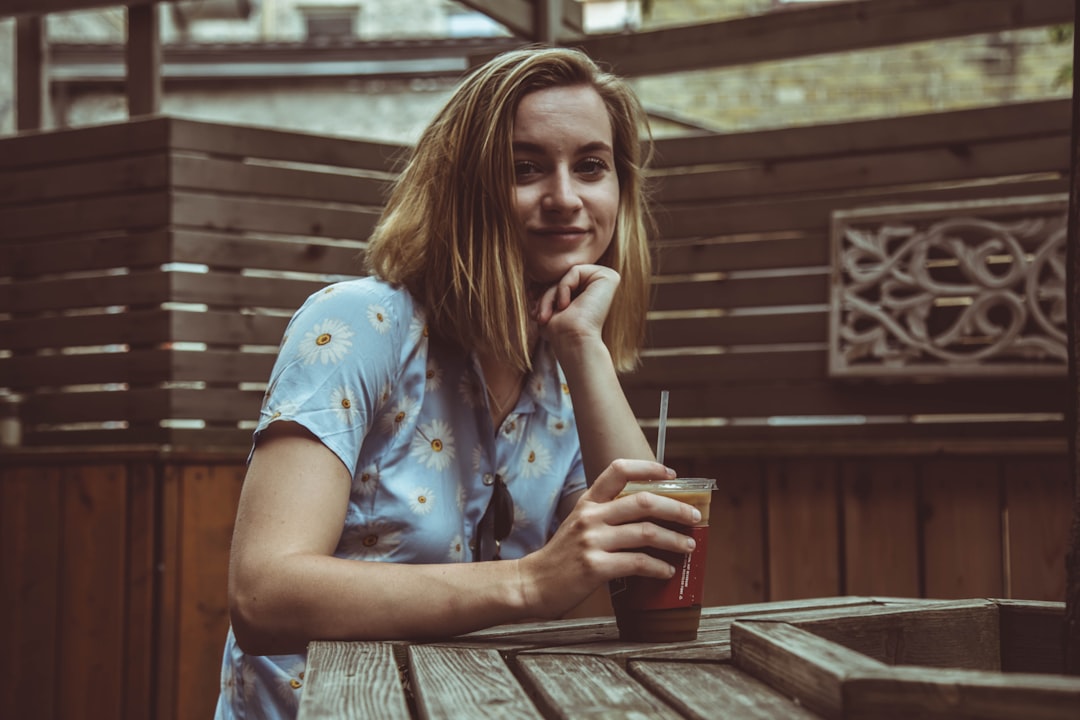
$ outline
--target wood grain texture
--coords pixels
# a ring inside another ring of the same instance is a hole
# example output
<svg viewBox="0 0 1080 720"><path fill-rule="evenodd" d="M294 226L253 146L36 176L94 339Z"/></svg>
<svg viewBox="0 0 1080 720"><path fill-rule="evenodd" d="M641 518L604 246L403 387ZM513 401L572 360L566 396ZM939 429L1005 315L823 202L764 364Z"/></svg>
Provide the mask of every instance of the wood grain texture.
<svg viewBox="0 0 1080 720"><path fill-rule="evenodd" d="M843 500L844 566L844 592L859 595L882 595L917 597L921 595L919 583L920 570L919 563L918 487L915 462L909 459L889 458L846 461L840 466Z"/></svg>
<svg viewBox="0 0 1080 720"><path fill-rule="evenodd" d="M884 670L887 666L860 653L853 651L783 622L749 621L737 621L732 627L732 661L734 665L788 696L796 698L801 705L832 720L845 719L843 687L846 679L856 674Z"/></svg>
<svg viewBox="0 0 1080 720"><path fill-rule="evenodd" d="M677 167L731 163L746 161L766 161L816 158L888 151L901 152L914 147L946 146L1028 135L1058 135L1070 133L1071 124L1071 103L1067 98L1016 103L991 107L873 119L814 124L796 127L756 130L745 132L657 139L654 167L669 170Z"/></svg>
<svg viewBox="0 0 1080 720"><path fill-rule="evenodd" d="M157 504L158 486L158 475L153 464L145 461L127 462L127 562L125 608L126 631L123 670L125 690L123 717L129 720L153 716L154 665L157 659L156 652L155 611L158 598L158 565L157 544L160 521Z"/></svg>
<svg viewBox="0 0 1080 720"><path fill-rule="evenodd" d="M793 705L787 697L760 681L743 673L728 665L677 662L635 661L628 664L628 672L652 692L671 705L685 717L697 720L708 720L712 718L731 718L741 720L773 720L781 717L793 720L810 720L820 717L808 710Z"/></svg>
<svg viewBox="0 0 1080 720"><path fill-rule="evenodd" d="M219 687L222 652L229 623L227 592L228 558L237 506L245 470L243 466L191 464L184 467L180 474L178 554L173 560L178 566L179 579L177 616L178 652L176 711L178 717L212 717L217 695L202 689Z"/></svg>
<svg viewBox="0 0 1080 720"><path fill-rule="evenodd" d="M369 643L361 644L332 641L316 641L309 646L307 669L298 715L299 720L346 720L379 717L388 720L409 720L411 716L407 704L392 646L387 643Z"/></svg>
<svg viewBox="0 0 1080 720"><path fill-rule="evenodd" d="M4 652L0 653L0 672L19 692L0 693L0 715L7 717L54 717L58 703L59 672L58 639L61 632L56 623L61 584L60 555L63 544L63 528L60 471L54 467L31 467L0 467L0 577L0 615L4 620Z"/></svg>
<svg viewBox="0 0 1080 720"><path fill-rule="evenodd" d="M1073 677L938 669L931 674L920 668L892 668L888 673L868 673L846 680L843 687L845 717L854 720L898 720L916 717L931 720L949 720L975 718L984 720L1073 720L1080 705L1080 679Z"/></svg>
<svg viewBox="0 0 1080 720"><path fill-rule="evenodd" d="M1004 476L1007 520L1007 545L1009 565L1009 585L1007 593L1010 597L1027 600L1065 601L1065 553L1072 514L1070 501L1072 494L1068 465L1064 458L1018 458L1004 463L1002 470Z"/></svg>
<svg viewBox="0 0 1080 720"><path fill-rule="evenodd" d="M766 468L767 480L767 545L769 576L769 598L776 600L831 596L839 594L840 575L837 467L833 461L807 459L799 461L768 461Z"/></svg>
<svg viewBox="0 0 1080 720"><path fill-rule="evenodd" d="M929 667L997 671L1001 669L1001 655L998 608L993 602L978 600L941 603L937 606L879 607L843 616L799 620L789 617L788 621L801 628L889 665L915 665Z"/></svg>
<svg viewBox="0 0 1080 720"><path fill-rule="evenodd" d="M1000 644L1003 671L1010 672L1063 674L1066 670L1064 644L1065 612L1063 602L996 600L1000 618Z"/></svg>
<svg viewBox="0 0 1080 720"><path fill-rule="evenodd" d="M675 720L680 717L672 708L643 688L617 663L607 658L572 654L531 654L517 656L514 660L519 669L520 676L546 717L563 719L619 717ZM589 682L580 682L585 677L589 678Z"/></svg>
<svg viewBox="0 0 1080 720"><path fill-rule="evenodd" d="M124 465L94 465L65 468L61 478L61 500L64 529L60 551L62 584L59 590L58 614L57 713L60 718L87 718L91 712L100 717L122 717L124 703L123 666L125 655L125 590L127 555L127 492L126 471Z"/></svg>
<svg viewBox="0 0 1080 720"><path fill-rule="evenodd" d="M935 459L922 462L921 470L923 527L925 550L925 592L927 597L943 598L1000 597L1004 592L1003 569L1002 497L998 466L995 462L970 459Z"/></svg>
<svg viewBox="0 0 1080 720"><path fill-rule="evenodd" d="M760 602L766 599L765 576L764 487L763 464L749 460L719 461L700 460L685 470L686 462L674 466L685 476L689 470L695 476L716 478L718 486L711 501L709 536L707 553L708 567L704 588L704 606L719 606Z"/></svg>
<svg viewBox="0 0 1080 720"><path fill-rule="evenodd" d="M455 718L485 718L538 719L543 717L521 687L497 650L451 647L425 646L409 647L409 659L412 685L420 717L430 720L449 720Z"/></svg>

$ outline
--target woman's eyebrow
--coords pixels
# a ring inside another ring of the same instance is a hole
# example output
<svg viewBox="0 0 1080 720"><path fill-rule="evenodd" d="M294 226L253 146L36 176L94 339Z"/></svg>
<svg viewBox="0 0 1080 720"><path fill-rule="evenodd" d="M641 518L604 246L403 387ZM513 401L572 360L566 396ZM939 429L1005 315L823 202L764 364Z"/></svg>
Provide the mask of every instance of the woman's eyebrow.
<svg viewBox="0 0 1080 720"><path fill-rule="evenodd" d="M547 151L543 145L536 143L525 141L514 141L511 148L516 152L523 152L539 154L545 154ZM594 141L585 144L578 148L577 154L604 152L611 153L612 149L608 143L601 141Z"/></svg>

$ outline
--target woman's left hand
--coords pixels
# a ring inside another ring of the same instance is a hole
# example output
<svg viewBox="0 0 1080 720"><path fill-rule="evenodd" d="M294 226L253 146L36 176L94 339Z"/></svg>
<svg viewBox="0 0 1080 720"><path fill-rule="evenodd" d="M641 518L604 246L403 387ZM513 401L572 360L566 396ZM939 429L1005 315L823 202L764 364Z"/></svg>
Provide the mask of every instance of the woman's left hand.
<svg viewBox="0 0 1080 720"><path fill-rule="evenodd" d="M582 264L572 267L557 283L546 290L537 302L534 316L543 335L558 349L563 343L592 339L599 339L620 279L619 274L607 266Z"/></svg>

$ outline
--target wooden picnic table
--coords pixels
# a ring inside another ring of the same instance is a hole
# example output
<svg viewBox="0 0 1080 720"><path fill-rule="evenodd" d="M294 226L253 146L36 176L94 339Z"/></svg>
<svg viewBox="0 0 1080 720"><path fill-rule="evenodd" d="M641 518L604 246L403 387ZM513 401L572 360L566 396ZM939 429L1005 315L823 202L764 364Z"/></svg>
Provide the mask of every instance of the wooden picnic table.
<svg viewBox="0 0 1080 720"><path fill-rule="evenodd" d="M540 622L498 627L438 641L362 642L316 641L310 647L299 716L303 720L319 718L584 718L879 718L898 717L1075 718L1080 707L1080 679L1057 675L1053 650L1064 604L990 600L947 601L893 598L838 597L705 608L697 641L669 643L621 642L611 617Z"/></svg>

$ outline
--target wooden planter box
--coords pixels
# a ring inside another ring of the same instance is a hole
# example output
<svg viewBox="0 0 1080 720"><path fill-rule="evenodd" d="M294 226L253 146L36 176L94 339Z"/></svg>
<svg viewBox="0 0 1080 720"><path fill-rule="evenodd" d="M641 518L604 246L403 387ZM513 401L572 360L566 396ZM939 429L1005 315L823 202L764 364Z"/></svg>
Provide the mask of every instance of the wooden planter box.
<svg viewBox="0 0 1080 720"><path fill-rule="evenodd" d="M940 607L905 609L875 607L856 609L842 617L800 619L789 616L782 621L742 620L731 625L732 663L829 720L908 718L1073 719L1080 710L1080 678L1064 676L1063 634L1064 604L995 600L943 603Z"/></svg>

